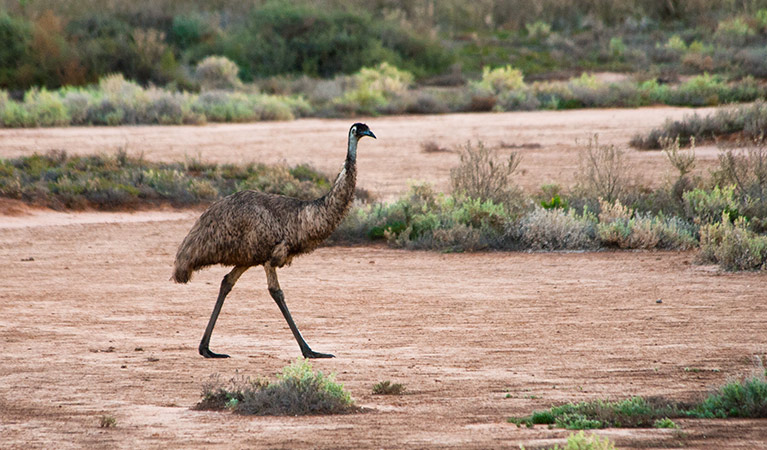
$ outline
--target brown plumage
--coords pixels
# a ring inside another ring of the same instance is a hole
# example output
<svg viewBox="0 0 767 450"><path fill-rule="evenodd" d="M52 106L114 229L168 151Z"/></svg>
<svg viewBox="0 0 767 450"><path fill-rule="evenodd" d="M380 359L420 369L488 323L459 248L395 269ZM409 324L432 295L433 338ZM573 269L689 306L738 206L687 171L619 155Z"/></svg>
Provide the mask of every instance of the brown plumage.
<svg viewBox="0 0 767 450"><path fill-rule="evenodd" d="M310 201L249 190L238 192L214 203L201 215L179 247L176 257L173 280L183 284L190 280L193 272L205 267L218 264L235 268L223 278L218 298L199 348L200 354L206 357L228 357L210 351L208 347L213 328L226 296L241 275L250 267L263 265L266 272L269 291L283 313L305 357L332 357L332 355L313 352L306 343L295 325L285 303L277 278L275 269L290 263L295 256L313 251L328 237L343 219L353 199L356 180L356 156L357 142L364 136L376 137L365 124L355 123L349 130L347 155L344 166L331 189L325 196Z"/></svg>

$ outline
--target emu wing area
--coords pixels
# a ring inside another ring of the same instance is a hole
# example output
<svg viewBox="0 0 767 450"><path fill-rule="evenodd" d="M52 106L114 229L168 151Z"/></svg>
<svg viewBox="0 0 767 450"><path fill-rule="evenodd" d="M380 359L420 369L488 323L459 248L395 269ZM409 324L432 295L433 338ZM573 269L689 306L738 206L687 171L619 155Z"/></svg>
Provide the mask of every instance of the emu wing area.
<svg viewBox="0 0 767 450"><path fill-rule="evenodd" d="M190 278L192 272L203 267L218 264L229 266L250 266L262 264L269 260L273 249L277 244L295 234L298 223L298 212L307 202L289 197L247 190L230 195L212 204L198 219L180 246L176 258L176 281L184 282Z"/></svg>

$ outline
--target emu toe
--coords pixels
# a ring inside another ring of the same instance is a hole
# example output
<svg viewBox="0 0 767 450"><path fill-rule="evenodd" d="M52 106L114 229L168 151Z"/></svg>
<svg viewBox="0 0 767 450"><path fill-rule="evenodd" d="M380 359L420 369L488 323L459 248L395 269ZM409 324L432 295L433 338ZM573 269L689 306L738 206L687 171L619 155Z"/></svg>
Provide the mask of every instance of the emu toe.
<svg viewBox="0 0 767 450"><path fill-rule="evenodd" d="M302 352L303 356L306 358L333 358L336 357L332 354L316 352L311 350L307 350Z"/></svg>
<svg viewBox="0 0 767 450"><path fill-rule="evenodd" d="M201 348L203 347L199 348L199 352L203 357L208 358L228 358L231 357L227 354L223 354L215 353L209 350L209 348Z"/></svg>

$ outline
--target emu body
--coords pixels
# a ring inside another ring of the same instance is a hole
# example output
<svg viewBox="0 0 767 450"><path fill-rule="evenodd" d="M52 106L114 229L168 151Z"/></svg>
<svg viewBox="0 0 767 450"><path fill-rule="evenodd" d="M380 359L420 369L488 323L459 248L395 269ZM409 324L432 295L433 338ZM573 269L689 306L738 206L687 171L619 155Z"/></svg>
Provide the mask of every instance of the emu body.
<svg viewBox="0 0 767 450"><path fill-rule="evenodd" d="M179 247L176 257L173 278L177 283L187 283L195 270L218 264L235 267L223 278L217 300L199 347L200 354L208 358L229 357L209 351L209 343L213 329L226 297L242 274L251 267L262 265L266 272L268 289L284 316L304 356L309 358L330 357L334 355L315 352L310 349L301 335L290 314L277 278L276 269L290 263L294 257L312 251L328 237L343 219L353 199L356 180L356 156L357 142L364 136L376 137L365 124L355 123L349 130L347 154L344 166L327 194L317 199L306 201L284 196L249 190L238 192L215 202L201 215Z"/></svg>

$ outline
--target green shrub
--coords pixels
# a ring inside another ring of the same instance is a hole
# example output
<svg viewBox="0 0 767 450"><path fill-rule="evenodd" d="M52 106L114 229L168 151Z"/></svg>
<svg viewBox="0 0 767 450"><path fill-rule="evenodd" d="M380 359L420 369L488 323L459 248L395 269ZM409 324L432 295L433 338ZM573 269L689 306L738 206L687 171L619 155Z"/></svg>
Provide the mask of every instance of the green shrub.
<svg viewBox="0 0 767 450"><path fill-rule="evenodd" d="M399 383L392 383L387 380L378 383L374 385L372 391L374 395L401 395L405 392L405 387Z"/></svg>
<svg viewBox="0 0 767 450"><path fill-rule="evenodd" d="M763 141L756 142L743 151L737 152L731 149L723 152L719 155L719 167L713 171L712 177L715 183L734 186L734 195L737 199L737 208L740 213L751 220L751 228L756 231L767 231L767 144Z"/></svg>
<svg viewBox="0 0 767 450"><path fill-rule="evenodd" d="M203 90L233 90L241 87L243 85L238 76L239 68L235 63L223 56L208 56L197 64L195 70L195 75L200 85Z"/></svg>
<svg viewBox="0 0 767 450"><path fill-rule="evenodd" d="M520 70L512 68L509 64L505 66L492 69L484 66L481 80L477 81L471 83L471 87L475 90L480 93L495 95L501 94L510 91L522 89L525 85L522 72Z"/></svg>
<svg viewBox="0 0 767 450"><path fill-rule="evenodd" d="M299 359L295 362L284 368L277 381L253 380L246 378L233 379L226 383L222 383L219 377L215 376L203 386L202 401L196 405L196 409L230 409L239 414L252 415L293 415L336 414L352 413L358 410L349 394L342 385L335 381L335 374L326 375L319 371L315 372L307 359Z"/></svg>
<svg viewBox="0 0 767 450"><path fill-rule="evenodd" d="M759 235L749 230L745 218L741 217L732 222L725 212L720 222L706 225L700 228L700 252L697 259L702 263L715 263L727 271L746 270L762 270L767 269L767 236Z"/></svg>
<svg viewBox="0 0 767 450"><path fill-rule="evenodd" d="M596 217L585 211L583 215L579 215L573 210L565 211L561 209L545 209L537 208L521 219L519 227L520 238L524 248L549 251L562 250L585 250L596 249L598 245L596 238Z"/></svg>
<svg viewBox="0 0 767 450"><path fill-rule="evenodd" d="M520 200L521 193L513 182L514 176L520 162L520 156L515 152L510 153L508 157L501 157L496 149L487 148L480 140L475 147L468 141L461 150L459 166L450 171L451 188L454 195L467 197L484 201L489 200L498 205L503 205L510 211L517 211L522 208Z"/></svg>
<svg viewBox="0 0 767 450"><path fill-rule="evenodd" d="M767 32L767 9L763 8L758 10L755 15L755 17L758 29L760 31L763 33Z"/></svg>
<svg viewBox="0 0 767 450"><path fill-rule="evenodd" d="M576 175L576 191L588 199L594 200L601 199L611 203L622 198L628 188L629 180L629 169L625 157L625 151L614 145L600 145L597 134L592 137L588 139L588 143L581 153L579 169Z"/></svg>
<svg viewBox="0 0 767 450"><path fill-rule="evenodd" d="M724 214L729 222L740 216L739 210L739 206L734 196L734 186L730 185L723 188L716 186L711 190L696 189L683 193L684 206L687 217L701 225L718 222Z"/></svg>
<svg viewBox="0 0 767 450"><path fill-rule="evenodd" d="M408 72L400 70L394 66L384 62L375 67L364 67L352 77L354 87L346 92L339 98L335 100L336 107L347 113L377 114L382 112L397 98L404 95L413 80L413 76Z"/></svg>
<svg viewBox="0 0 767 450"><path fill-rule="evenodd" d="M767 418L767 381L762 373L762 375L749 378L739 382L735 381L726 384L710 395L698 406L692 410L692 415L696 417L711 418L730 418L734 417L749 418Z"/></svg>
<svg viewBox="0 0 767 450"><path fill-rule="evenodd" d="M678 429L679 427L674 421L668 418L663 418L655 421L652 428L669 429Z"/></svg>
<svg viewBox="0 0 767 450"><path fill-rule="evenodd" d="M537 20L537 21L530 23L525 24L525 28L527 32L528 37L538 40L547 38L551 33L551 25L541 20Z"/></svg>
<svg viewBox="0 0 767 450"><path fill-rule="evenodd" d="M656 216L636 214L631 209L624 206L618 201L612 204L602 201L600 207L599 222L597 226L597 236L603 246L627 249L675 249L684 250L693 248L697 243L693 226L675 217L669 218L662 216Z"/></svg>
<svg viewBox="0 0 767 450"><path fill-rule="evenodd" d="M622 58L626 52L627 48L626 44L624 43L622 38L617 36L611 38L609 42L608 47L611 55L615 58Z"/></svg>
<svg viewBox="0 0 767 450"><path fill-rule="evenodd" d="M665 47L671 50L679 53L683 53L687 51L688 47L684 40L678 35L674 33L668 40L665 45Z"/></svg>
<svg viewBox="0 0 767 450"><path fill-rule="evenodd" d="M744 44L756 33L750 27L746 21L739 17L736 17L719 22L714 37L723 44L734 46L739 46Z"/></svg>

